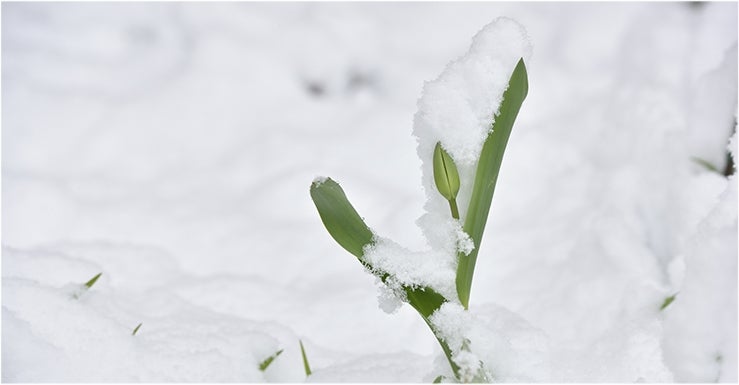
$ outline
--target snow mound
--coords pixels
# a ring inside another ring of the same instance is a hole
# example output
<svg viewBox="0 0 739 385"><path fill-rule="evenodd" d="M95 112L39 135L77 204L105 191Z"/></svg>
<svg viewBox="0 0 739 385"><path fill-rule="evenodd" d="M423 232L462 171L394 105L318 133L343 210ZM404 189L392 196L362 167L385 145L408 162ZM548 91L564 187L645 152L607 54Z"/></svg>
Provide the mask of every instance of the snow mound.
<svg viewBox="0 0 739 385"><path fill-rule="evenodd" d="M59 382L146 382L237 381L252 382L301 380L300 373L283 367L288 352L275 362L272 371L260 372L258 364L281 348L290 348L293 361L297 362L297 336L275 322L258 322L217 312L194 304L172 291L179 283L167 279L173 268L152 258L137 278L147 275L154 266L167 266L160 275L167 283L163 286L144 286L138 290L116 288L115 284L124 274L110 264L92 288L81 292L78 285L57 283L58 273L45 267L74 260L89 271L100 271L97 266L81 258L81 253L75 253L76 258L45 252L32 252L3 248L3 262L16 267L3 272L2 338L4 351L13 353L3 355L3 381L42 382L52 379ZM131 333L139 323L143 324L135 336ZM76 292L80 295L76 299L71 295ZM38 362L45 364L39 371Z"/></svg>

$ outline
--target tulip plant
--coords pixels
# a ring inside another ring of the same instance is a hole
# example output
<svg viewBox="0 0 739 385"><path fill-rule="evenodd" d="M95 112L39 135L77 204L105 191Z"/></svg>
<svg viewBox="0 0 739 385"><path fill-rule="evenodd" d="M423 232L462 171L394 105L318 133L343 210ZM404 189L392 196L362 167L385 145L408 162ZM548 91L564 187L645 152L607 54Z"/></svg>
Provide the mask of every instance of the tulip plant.
<svg viewBox="0 0 739 385"><path fill-rule="evenodd" d="M457 298L447 298L428 287L401 285L405 295L402 299L412 306L433 331L458 381L488 381L482 369L472 378L462 376L459 365L455 362L453 353L443 336L439 335L428 318L446 302L456 302L468 309L473 273L505 149L515 120L528 91L528 79L524 62L521 58L513 71L490 130L484 142L476 168L472 191L465 218L460 218L456 199L460 186L460 178L453 158L443 149L443 143L437 142L433 154L428 154L433 160L434 181L439 192L449 203L451 216L463 225L463 229L474 243L474 249L467 254L458 251L456 277ZM364 257L364 252L376 242L376 237L348 200L342 188L330 178L317 178L311 185L310 194L325 227L337 243L356 257L368 271L376 275L385 283L392 278L389 273L376 270Z"/></svg>

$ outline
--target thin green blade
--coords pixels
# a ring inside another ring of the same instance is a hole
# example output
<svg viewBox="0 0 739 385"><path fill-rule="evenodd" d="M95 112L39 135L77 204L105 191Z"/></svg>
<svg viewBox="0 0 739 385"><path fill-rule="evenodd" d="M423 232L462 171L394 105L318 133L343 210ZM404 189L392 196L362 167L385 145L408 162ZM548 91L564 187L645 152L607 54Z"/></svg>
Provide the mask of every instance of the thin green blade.
<svg viewBox="0 0 739 385"><path fill-rule="evenodd" d="M497 180L506 146L514 123L522 104L528 93L528 83L527 74L524 62L520 59L511 76L507 90L503 93L503 100L491 132L483 145L475 176L473 190L463 228L472 239L475 247L469 255L459 254L459 263L457 271L456 284L460 302L468 309L470 292L475 265Z"/></svg>
<svg viewBox="0 0 739 385"><path fill-rule="evenodd" d="M134 329L133 328L132 335L135 336L139 330L143 323L139 323Z"/></svg>
<svg viewBox="0 0 739 385"><path fill-rule="evenodd" d="M299 340L300 347L301 351L302 360L303 360L304 369L306 376L310 376L312 373L305 351L302 341L303 340Z"/></svg>
<svg viewBox="0 0 739 385"><path fill-rule="evenodd" d="M661 311L665 309L675 300L678 293L676 293L666 298L665 299L660 307L660 311Z"/></svg>
<svg viewBox="0 0 739 385"><path fill-rule="evenodd" d="M697 164L705 168L706 170L714 172L721 174L721 172L716 166L709 162L701 158L697 157L691 157L691 160Z"/></svg>
<svg viewBox="0 0 739 385"><path fill-rule="evenodd" d="M282 353L284 349L281 349L274 354L270 356L263 361L259 364L259 370L263 372L267 369L276 358Z"/></svg>
<svg viewBox="0 0 739 385"><path fill-rule="evenodd" d="M90 289L96 282L100 277L102 275L102 271L101 273L99 273L93 277L88 281L83 285L88 289Z"/></svg>
<svg viewBox="0 0 739 385"><path fill-rule="evenodd" d="M324 180L314 181L311 186L310 194L325 227L336 242L349 252L361 260L364 247L372 242L373 234L348 200L342 188L329 177Z"/></svg>

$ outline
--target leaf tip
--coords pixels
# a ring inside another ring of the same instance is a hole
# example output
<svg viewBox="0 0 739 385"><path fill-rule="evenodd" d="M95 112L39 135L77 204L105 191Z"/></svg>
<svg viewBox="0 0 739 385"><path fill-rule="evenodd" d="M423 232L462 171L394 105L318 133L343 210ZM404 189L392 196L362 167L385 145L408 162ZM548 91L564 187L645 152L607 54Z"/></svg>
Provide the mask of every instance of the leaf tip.
<svg viewBox="0 0 739 385"><path fill-rule="evenodd" d="M661 306L660 307L660 311L662 311L668 307L672 303L673 303L676 298L678 294L679 293L675 293L675 294L665 298Z"/></svg>
<svg viewBox="0 0 739 385"><path fill-rule="evenodd" d="M310 376L312 373L307 357L302 340L299 340L300 350L301 348L301 354L304 366L304 369L306 376Z"/></svg>
<svg viewBox="0 0 739 385"><path fill-rule="evenodd" d="M99 273L93 277L88 281L83 285L88 289L89 289L95 284L102 274L102 273L103 272Z"/></svg>
<svg viewBox="0 0 739 385"><path fill-rule="evenodd" d="M311 184L311 188L320 186L322 184L326 182L331 180L331 178L323 176L318 176L314 178Z"/></svg>

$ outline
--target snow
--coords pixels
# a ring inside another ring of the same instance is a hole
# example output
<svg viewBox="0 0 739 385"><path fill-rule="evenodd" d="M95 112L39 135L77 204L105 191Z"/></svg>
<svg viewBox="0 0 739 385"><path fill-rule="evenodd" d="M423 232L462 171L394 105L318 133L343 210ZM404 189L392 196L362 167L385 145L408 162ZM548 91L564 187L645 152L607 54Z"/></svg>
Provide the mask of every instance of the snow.
<svg viewBox="0 0 739 385"><path fill-rule="evenodd" d="M312 184L316 186L319 186L328 180L328 177L322 176L318 176L314 178Z"/></svg>
<svg viewBox="0 0 739 385"><path fill-rule="evenodd" d="M413 133L417 140L417 152L422 164L422 181L427 197L426 207L428 219L422 219L418 222L429 239L437 238L433 231L447 215L446 202L440 197L433 184L433 149L438 141L455 161L460 177L460 191L457 198L457 202L468 202L473 184L475 168L484 142L490 132L512 72L520 58L527 62L531 55L532 47L524 27L510 18L500 17L487 25L472 38L472 43L467 53L460 58L451 62L435 80L425 83L414 120ZM461 217L465 217L466 205L462 204L460 213Z"/></svg>
<svg viewBox="0 0 739 385"><path fill-rule="evenodd" d="M736 152L737 76L737 3L212 3L11 3L2 5L2 381L18 382L426 382L452 374L433 334L412 308L399 303L325 232L307 191L316 174L339 180L348 198L386 245L373 253L378 265L403 272L403 279L453 293L448 284L457 249L470 250L457 222L448 218L449 206L433 187L430 157L437 140L455 158L462 183L469 181L474 159L515 61L524 56L531 86L509 140L475 272L469 312L450 302L434 315L434 324L454 341L457 360L472 368L481 360L491 380L537 382L737 382L737 181L706 169L691 158L699 158L724 171L727 145ZM305 379L298 341L302 339L314 374ZM98 283L74 299L71 294L100 271ZM282 348L284 352L262 373L257 365ZM676 301L660 312L664 298L677 293ZM470 192L462 185L458 203Z"/></svg>
<svg viewBox="0 0 739 385"><path fill-rule="evenodd" d="M429 318L435 329L453 351L453 358L460 367L460 371L471 380L477 373L478 368L482 361L488 379L497 382L544 382L553 379L549 356L551 353L546 336L542 331L535 328L522 318L506 309L492 304L485 305L465 311L461 305L449 302L445 304Z"/></svg>
<svg viewBox="0 0 739 385"><path fill-rule="evenodd" d="M438 78L424 85L422 96L418 102L418 110L414 126L414 133L419 141L419 150L435 145L438 140L459 165L475 165L499 107L510 76L517 62L522 58L527 62L531 54L531 47L525 29L514 20L507 18L498 18L486 26L472 38L472 43L467 53L461 58L450 63ZM427 159L430 152L418 152L421 159Z"/></svg>
<svg viewBox="0 0 739 385"><path fill-rule="evenodd" d="M456 267L454 250L450 251L433 251L416 252L409 250L386 238L376 237L373 243L364 249L364 259L378 272L391 274L389 285L398 295L403 296L401 285L415 288L420 287L430 287L447 298L456 298L455 275Z"/></svg>
<svg viewBox="0 0 739 385"><path fill-rule="evenodd" d="M688 242L685 251L685 273L681 290L675 300L677 306L666 309L664 344L666 361L674 371L677 380L687 382L731 382L737 378L737 310L737 238L737 190L736 175L732 175L711 212L700 222ZM728 148L736 161L736 132L732 137Z"/></svg>

